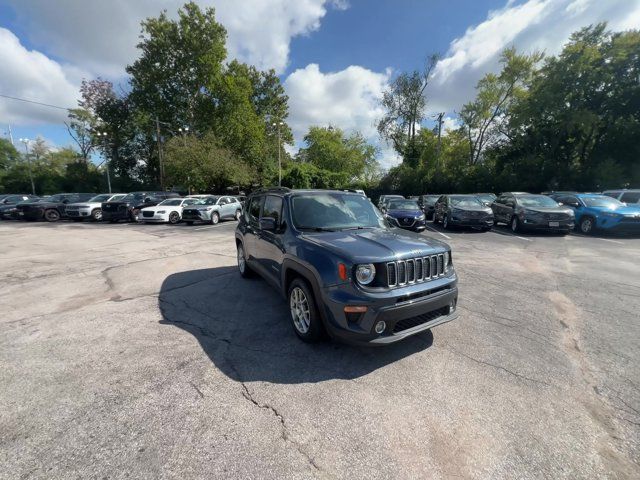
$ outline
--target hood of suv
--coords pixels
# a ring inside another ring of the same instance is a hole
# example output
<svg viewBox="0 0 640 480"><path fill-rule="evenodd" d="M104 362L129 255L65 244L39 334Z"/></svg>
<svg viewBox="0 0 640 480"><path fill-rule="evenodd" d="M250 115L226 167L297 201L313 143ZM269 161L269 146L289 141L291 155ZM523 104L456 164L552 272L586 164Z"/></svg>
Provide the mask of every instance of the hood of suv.
<svg viewBox="0 0 640 480"><path fill-rule="evenodd" d="M345 230L333 232L315 232L311 233L305 232L302 236L305 240L327 249L356 263L373 263L390 261L396 259L417 257L442 252L449 249L446 244L435 239L398 229L380 229Z"/></svg>

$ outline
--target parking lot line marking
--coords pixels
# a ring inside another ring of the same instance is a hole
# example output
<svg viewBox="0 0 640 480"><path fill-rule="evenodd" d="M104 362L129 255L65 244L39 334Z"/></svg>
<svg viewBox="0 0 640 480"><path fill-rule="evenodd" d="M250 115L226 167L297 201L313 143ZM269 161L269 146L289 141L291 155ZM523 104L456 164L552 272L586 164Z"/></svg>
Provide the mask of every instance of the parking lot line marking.
<svg viewBox="0 0 640 480"><path fill-rule="evenodd" d="M451 239L451 237L427 225L426 228L427 228L432 231L439 234L448 239Z"/></svg>
<svg viewBox="0 0 640 480"><path fill-rule="evenodd" d="M490 231L493 233L500 235L510 236L516 238L526 241L530 242L533 240L528 238L515 235L510 232L501 230L496 230L495 228Z"/></svg>
<svg viewBox="0 0 640 480"><path fill-rule="evenodd" d="M618 240L608 239L580 234L578 234L574 233L573 236L584 238L589 238L617 244L622 244L620 245L626 244L623 242Z"/></svg>
<svg viewBox="0 0 640 480"><path fill-rule="evenodd" d="M217 227L217 225L211 225L202 227L194 228L195 231L209 229Z"/></svg>

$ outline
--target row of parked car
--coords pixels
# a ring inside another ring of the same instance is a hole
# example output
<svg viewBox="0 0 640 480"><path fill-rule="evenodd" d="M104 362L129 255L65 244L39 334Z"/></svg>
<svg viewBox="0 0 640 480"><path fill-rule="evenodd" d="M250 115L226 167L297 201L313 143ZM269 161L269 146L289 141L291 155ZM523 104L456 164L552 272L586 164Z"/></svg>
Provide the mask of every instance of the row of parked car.
<svg viewBox="0 0 640 480"><path fill-rule="evenodd" d="M640 190L629 190L622 189L605 191L600 193L556 192L545 192L545 194L533 194L525 192L505 192L498 196L491 193L430 195L423 195L406 198L400 195L381 195L378 206L388 220L399 227L420 232L426 228L427 220L431 220L447 229L455 227L470 227L486 231L500 223L508 225L514 233L526 230L556 231L566 235L574 228L584 234L589 234L597 230L640 232Z"/></svg>
<svg viewBox="0 0 640 480"><path fill-rule="evenodd" d="M183 198L176 192L151 191L120 194L62 193L44 197L38 197L31 195L0 195L0 218L32 221L43 220L54 222L64 219L76 221L90 220L114 223L124 221L175 224L181 222L191 224L198 222L216 224L223 219L239 219L242 211L242 197L226 195L191 195Z"/></svg>

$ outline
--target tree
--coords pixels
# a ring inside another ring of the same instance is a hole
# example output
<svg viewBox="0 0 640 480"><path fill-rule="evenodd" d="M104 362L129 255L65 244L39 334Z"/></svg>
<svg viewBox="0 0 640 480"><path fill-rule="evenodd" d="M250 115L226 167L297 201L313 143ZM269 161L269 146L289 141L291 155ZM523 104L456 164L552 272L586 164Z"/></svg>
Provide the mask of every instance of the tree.
<svg viewBox="0 0 640 480"><path fill-rule="evenodd" d="M377 123L377 128L381 138L391 144L398 153L407 159L415 158L413 147L416 133L425 117L426 105L425 89L427 88L431 74L439 59L438 55L431 55L427 60L422 71L405 72L400 74L383 93L381 105L385 112L383 116Z"/></svg>
<svg viewBox="0 0 640 480"><path fill-rule="evenodd" d="M517 54L515 48L509 48L503 51L500 62L502 66L501 74L488 74L479 81L476 87L477 93L475 100L464 105L460 113L460 117L469 142L469 164L474 165L480 162L483 154L488 147L494 146L496 142L508 135L503 127L509 122L509 116L512 104L523 95L532 78L536 64L542 59L542 54L536 52L530 55L523 55Z"/></svg>
<svg viewBox="0 0 640 480"><path fill-rule="evenodd" d="M69 121L65 123L67 130L69 134L77 145L80 151L80 157L85 163L89 163L89 157L95 146L95 134L96 120L89 110L82 108L70 109L68 115Z"/></svg>
<svg viewBox="0 0 640 480"><path fill-rule="evenodd" d="M300 150L298 157L313 165L319 169L331 172L343 172L348 182L363 181L368 174L369 178L379 167L375 157L377 153L375 147L367 143L363 136L358 132L346 136L341 129L330 127L326 128L320 127L311 127L304 138L306 147Z"/></svg>
<svg viewBox="0 0 640 480"><path fill-rule="evenodd" d="M184 138L175 137L169 140L166 146L165 166L167 179L177 185L193 189L200 192L218 192L231 185L249 185L253 176L249 166L230 151L222 146L219 140L210 132L201 138L191 136Z"/></svg>

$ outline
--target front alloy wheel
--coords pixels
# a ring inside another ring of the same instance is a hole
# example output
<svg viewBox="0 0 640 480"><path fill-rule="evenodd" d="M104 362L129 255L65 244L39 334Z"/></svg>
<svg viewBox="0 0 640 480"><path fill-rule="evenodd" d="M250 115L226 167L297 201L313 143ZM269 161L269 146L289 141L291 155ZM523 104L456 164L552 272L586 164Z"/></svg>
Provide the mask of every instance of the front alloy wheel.
<svg viewBox="0 0 640 480"><path fill-rule="evenodd" d="M102 219L102 210L99 208L97 208L92 211L91 215L94 221L101 221Z"/></svg>
<svg viewBox="0 0 640 480"><path fill-rule="evenodd" d="M180 219L180 215L176 212L171 212L169 216L169 223L172 224L176 224L178 223Z"/></svg>
<svg viewBox="0 0 640 480"><path fill-rule="evenodd" d="M448 219L448 215L444 215L442 223L443 223L443 228L446 230L448 230L450 226L449 223Z"/></svg>
<svg viewBox="0 0 640 480"><path fill-rule="evenodd" d="M319 313L316 307L313 295L307 283L299 278L295 278L290 286L288 294L291 318L293 327L296 334L300 339L311 344L321 339L323 334L323 329Z"/></svg>
<svg viewBox="0 0 640 480"><path fill-rule="evenodd" d="M588 217L584 217L580 222L580 229L581 233L586 234L590 234L593 232L594 226L593 219Z"/></svg>
<svg viewBox="0 0 640 480"><path fill-rule="evenodd" d="M237 246L237 259L238 269L240 273L243 278L249 278L253 275L253 271L251 269L247 264L244 250L243 245L239 243Z"/></svg>
<svg viewBox="0 0 640 480"><path fill-rule="evenodd" d="M219 213L217 212L212 212L210 221L212 225L215 225L219 223L220 217Z"/></svg>

